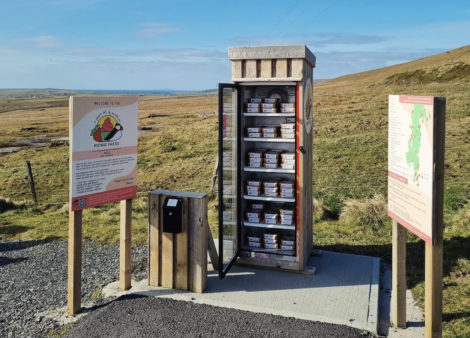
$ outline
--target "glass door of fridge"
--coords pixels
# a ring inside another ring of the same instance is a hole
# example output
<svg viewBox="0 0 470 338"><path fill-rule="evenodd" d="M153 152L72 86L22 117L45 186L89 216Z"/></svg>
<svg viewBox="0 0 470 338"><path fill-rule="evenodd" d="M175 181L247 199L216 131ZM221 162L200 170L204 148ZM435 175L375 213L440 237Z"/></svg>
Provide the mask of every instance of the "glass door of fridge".
<svg viewBox="0 0 470 338"><path fill-rule="evenodd" d="M234 84L219 84L219 171L218 175L219 219L219 278L224 278L226 274L236 259L238 254L239 240L239 220L240 196L240 172L241 168L239 151L241 142L238 133L240 125L239 106L239 86Z"/></svg>

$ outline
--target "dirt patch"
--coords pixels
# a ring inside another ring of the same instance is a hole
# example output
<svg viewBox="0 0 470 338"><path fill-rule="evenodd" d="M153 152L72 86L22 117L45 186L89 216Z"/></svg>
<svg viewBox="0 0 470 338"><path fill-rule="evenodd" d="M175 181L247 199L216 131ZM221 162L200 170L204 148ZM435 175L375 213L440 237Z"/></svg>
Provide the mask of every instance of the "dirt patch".
<svg viewBox="0 0 470 338"><path fill-rule="evenodd" d="M51 146L68 145L68 137L64 136L54 137L41 136L37 136L30 139L25 139L14 142L6 142L0 143L0 153L12 153L27 149L34 148L38 148L42 147Z"/></svg>

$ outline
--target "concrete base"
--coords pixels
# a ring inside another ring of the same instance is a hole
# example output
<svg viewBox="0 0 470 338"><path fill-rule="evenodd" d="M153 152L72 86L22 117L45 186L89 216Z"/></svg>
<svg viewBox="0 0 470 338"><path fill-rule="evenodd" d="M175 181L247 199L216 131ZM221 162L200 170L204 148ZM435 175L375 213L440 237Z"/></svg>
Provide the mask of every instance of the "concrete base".
<svg viewBox="0 0 470 338"><path fill-rule="evenodd" d="M371 257L336 253L323 251L322 257L310 257L307 265L316 267L316 275L306 275L276 271L234 266L223 280L219 279L216 271L209 271L208 280L208 286L205 293L199 294L171 289L165 289L157 287L148 287L148 280L142 280L131 288L127 293L135 293L148 296L168 297L175 299L254 312L271 314L307 320L346 325L372 332L377 334L378 315L380 259Z"/></svg>

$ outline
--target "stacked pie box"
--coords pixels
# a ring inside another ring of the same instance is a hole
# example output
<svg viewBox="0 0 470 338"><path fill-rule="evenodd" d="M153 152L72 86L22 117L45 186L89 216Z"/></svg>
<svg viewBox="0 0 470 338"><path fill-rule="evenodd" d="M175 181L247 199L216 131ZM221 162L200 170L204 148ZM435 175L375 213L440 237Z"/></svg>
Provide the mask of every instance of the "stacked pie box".
<svg viewBox="0 0 470 338"><path fill-rule="evenodd" d="M291 170L295 169L295 153L285 153L281 154L281 161L280 165L282 168L283 169L289 169Z"/></svg>
<svg viewBox="0 0 470 338"><path fill-rule="evenodd" d="M278 239L278 234L272 234L266 233L263 235L264 239L264 247L267 249L277 249L279 248Z"/></svg>
<svg viewBox="0 0 470 338"><path fill-rule="evenodd" d="M283 236L283 238L281 240L281 250L295 250L295 238L291 236Z"/></svg>
<svg viewBox="0 0 470 338"><path fill-rule="evenodd" d="M246 104L246 112L249 113L259 113L260 111L261 99L251 98L250 98Z"/></svg>
<svg viewBox="0 0 470 338"><path fill-rule="evenodd" d="M264 98L262 101L261 105L260 103L261 112L266 113L275 113L279 112L278 106L279 102L279 99L271 98Z"/></svg>
<svg viewBox="0 0 470 338"><path fill-rule="evenodd" d="M268 151L265 149L256 149L248 152L248 163L249 167L259 168L264 166L264 154Z"/></svg>
<svg viewBox="0 0 470 338"><path fill-rule="evenodd" d="M295 113L295 104L293 103L281 103L280 105L281 107L280 112L283 113Z"/></svg>
<svg viewBox="0 0 470 338"><path fill-rule="evenodd" d="M279 167L280 154L284 151L280 150L271 150L264 153L264 167L268 169L274 169Z"/></svg>
<svg viewBox="0 0 470 338"><path fill-rule="evenodd" d="M295 137L295 123L284 123L282 124L281 125L281 138L292 139L296 138Z"/></svg>
<svg viewBox="0 0 470 338"><path fill-rule="evenodd" d="M295 223L295 211L294 207L284 207L280 209L280 224L285 225L294 225Z"/></svg>
<svg viewBox="0 0 470 338"><path fill-rule="evenodd" d="M278 197L279 193L279 183L280 179L272 178L262 182L263 184L264 195L267 197Z"/></svg>

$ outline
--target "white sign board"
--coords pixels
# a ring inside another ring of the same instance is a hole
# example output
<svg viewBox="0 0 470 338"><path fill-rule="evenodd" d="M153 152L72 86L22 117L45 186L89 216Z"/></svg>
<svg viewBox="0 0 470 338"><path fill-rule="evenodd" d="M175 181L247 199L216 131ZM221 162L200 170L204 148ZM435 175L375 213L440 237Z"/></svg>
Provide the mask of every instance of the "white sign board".
<svg viewBox="0 0 470 338"><path fill-rule="evenodd" d="M434 178L434 97L405 96L389 95L388 178L388 215L419 237L432 244L433 232L433 200Z"/></svg>
<svg viewBox="0 0 470 338"><path fill-rule="evenodd" d="M138 98L129 96L123 97L70 97L70 210L75 211L137 197L137 136Z"/></svg>

